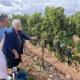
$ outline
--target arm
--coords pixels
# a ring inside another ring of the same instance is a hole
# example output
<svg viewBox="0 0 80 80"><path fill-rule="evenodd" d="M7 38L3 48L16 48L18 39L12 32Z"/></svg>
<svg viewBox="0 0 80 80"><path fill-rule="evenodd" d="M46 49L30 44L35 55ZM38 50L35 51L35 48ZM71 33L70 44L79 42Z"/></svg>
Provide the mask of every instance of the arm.
<svg viewBox="0 0 80 80"><path fill-rule="evenodd" d="M31 40L31 37L30 37L21 31L18 32L20 37L26 40Z"/></svg>
<svg viewBox="0 0 80 80"><path fill-rule="evenodd" d="M23 39L28 40L37 40L37 36L33 37L31 37L27 35L21 31L19 31L19 34Z"/></svg>

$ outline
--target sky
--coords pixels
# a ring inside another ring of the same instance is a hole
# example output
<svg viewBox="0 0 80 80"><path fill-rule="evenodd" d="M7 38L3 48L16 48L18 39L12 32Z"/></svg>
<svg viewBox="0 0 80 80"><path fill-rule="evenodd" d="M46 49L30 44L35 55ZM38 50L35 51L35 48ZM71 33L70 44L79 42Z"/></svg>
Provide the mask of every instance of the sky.
<svg viewBox="0 0 80 80"><path fill-rule="evenodd" d="M67 15L71 15L78 11L80 11L80 0L0 0L0 13L15 14L29 14L29 15L34 13L35 12L39 12L44 13L45 8L48 6L53 6L58 7L59 6L64 7L65 11L66 16Z"/></svg>

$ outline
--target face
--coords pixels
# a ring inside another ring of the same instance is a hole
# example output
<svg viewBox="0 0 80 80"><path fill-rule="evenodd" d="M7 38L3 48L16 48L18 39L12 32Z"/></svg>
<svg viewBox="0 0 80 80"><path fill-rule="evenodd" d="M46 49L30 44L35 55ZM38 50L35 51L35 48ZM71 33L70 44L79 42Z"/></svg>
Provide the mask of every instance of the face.
<svg viewBox="0 0 80 80"><path fill-rule="evenodd" d="M17 22L15 30L16 29L17 30L21 30L21 25L22 24L18 23Z"/></svg>
<svg viewBox="0 0 80 80"><path fill-rule="evenodd" d="M1 26L5 27L8 26L9 20L7 16L5 19L4 19L0 22Z"/></svg>

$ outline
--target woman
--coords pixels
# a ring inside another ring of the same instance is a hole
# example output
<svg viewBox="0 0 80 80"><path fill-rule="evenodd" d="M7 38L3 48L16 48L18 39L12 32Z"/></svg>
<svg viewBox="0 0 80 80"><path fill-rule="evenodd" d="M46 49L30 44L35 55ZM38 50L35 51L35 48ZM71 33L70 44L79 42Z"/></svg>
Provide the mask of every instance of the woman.
<svg viewBox="0 0 80 80"><path fill-rule="evenodd" d="M36 40L38 38L36 37L31 37L26 34L22 31L21 25L21 21L18 19L14 19L12 22L12 26L13 28L16 32L21 44L20 52L23 53L23 49L25 40Z"/></svg>
<svg viewBox="0 0 80 80"><path fill-rule="evenodd" d="M3 46L3 51L6 57L7 65L8 68L14 68L12 67L18 66L21 61L21 55L23 52L23 48L24 40L31 40L36 38L32 38L24 34L22 30L21 29L21 21L18 19L14 19L12 22L12 28L11 28L7 30L6 30L5 34L5 38Z"/></svg>

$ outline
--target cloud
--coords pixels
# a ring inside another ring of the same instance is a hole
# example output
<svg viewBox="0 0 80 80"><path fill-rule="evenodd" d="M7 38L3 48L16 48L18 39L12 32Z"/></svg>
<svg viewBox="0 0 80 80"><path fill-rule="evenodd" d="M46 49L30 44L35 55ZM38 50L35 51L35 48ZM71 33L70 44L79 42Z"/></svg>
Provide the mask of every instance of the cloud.
<svg viewBox="0 0 80 80"><path fill-rule="evenodd" d="M71 14L75 12L76 11L80 10L79 4L80 6L80 1L78 0L0 0L0 12L3 12L9 14L27 14L25 13L30 14L32 14L37 11L38 12L42 12L43 13L46 6L57 6L55 7L59 6L64 7L66 15L67 14Z"/></svg>
<svg viewBox="0 0 80 80"><path fill-rule="evenodd" d="M21 0L0 0L0 12L3 13L1 12L9 14L22 13L20 12L24 11L24 9L30 8L30 5L27 4Z"/></svg>

